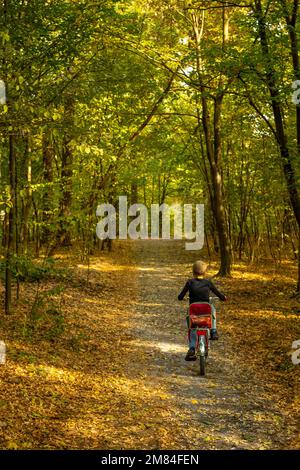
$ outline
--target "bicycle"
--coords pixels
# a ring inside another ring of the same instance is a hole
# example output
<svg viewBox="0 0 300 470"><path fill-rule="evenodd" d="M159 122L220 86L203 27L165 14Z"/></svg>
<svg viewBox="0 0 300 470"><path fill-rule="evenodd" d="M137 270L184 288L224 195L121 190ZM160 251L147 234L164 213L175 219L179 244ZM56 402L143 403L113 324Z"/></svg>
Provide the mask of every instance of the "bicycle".
<svg viewBox="0 0 300 470"><path fill-rule="evenodd" d="M212 327L212 317L213 313L212 304L214 307L214 300L219 300L218 297L210 297L209 302L199 302L190 304L188 309L188 313L187 320L188 318L189 335L191 329L196 329L197 338L195 354L197 359L199 358L200 371L200 375L203 376L205 375L206 367L206 363L210 347L210 331Z"/></svg>

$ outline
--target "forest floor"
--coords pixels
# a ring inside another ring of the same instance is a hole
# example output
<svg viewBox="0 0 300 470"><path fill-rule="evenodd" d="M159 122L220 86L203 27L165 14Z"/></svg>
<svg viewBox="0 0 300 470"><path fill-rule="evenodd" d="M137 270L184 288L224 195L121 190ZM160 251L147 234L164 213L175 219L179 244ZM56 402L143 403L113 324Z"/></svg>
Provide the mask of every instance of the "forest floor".
<svg viewBox="0 0 300 470"><path fill-rule="evenodd" d="M7 344L7 362L0 366L0 449L291 449L300 448L300 366L293 365L291 359L291 342L300 339L300 305L292 296L296 274L293 264L285 261L276 266L270 261L262 265L235 264L232 278L215 280L218 286L228 297L228 302L219 305L218 328L220 339L212 342L206 377L199 377L198 362L188 363L184 360L187 349L185 320L186 302L177 302L177 296L189 276L196 254L185 250L181 241L128 241L116 243L111 253L103 253L92 257L89 267L79 263L76 252L62 252L56 256L56 264L67 269L62 271L59 279L54 276L35 283L21 283L20 299L9 316L0 315L0 339ZM218 265L212 261L209 275L216 273Z"/></svg>

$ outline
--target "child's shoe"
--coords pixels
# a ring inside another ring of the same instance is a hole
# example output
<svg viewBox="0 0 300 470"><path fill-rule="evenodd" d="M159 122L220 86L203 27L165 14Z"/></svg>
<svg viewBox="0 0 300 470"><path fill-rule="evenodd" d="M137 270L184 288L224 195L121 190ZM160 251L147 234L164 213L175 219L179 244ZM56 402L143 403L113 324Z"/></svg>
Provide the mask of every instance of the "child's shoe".
<svg viewBox="0 0 300 470"><path fill-rule="evenodd" d="M211 329L210 334L210 339L213 340L218 340L219 338L219 337L218 333L216 329Z"/></svg>
<svg viewBox="0 0 300 470"><path fill-rule="evenodd" d="M187 353L185 359L187 361L195 361L197 359L195 353L195 348L190 348Z"/></svg>

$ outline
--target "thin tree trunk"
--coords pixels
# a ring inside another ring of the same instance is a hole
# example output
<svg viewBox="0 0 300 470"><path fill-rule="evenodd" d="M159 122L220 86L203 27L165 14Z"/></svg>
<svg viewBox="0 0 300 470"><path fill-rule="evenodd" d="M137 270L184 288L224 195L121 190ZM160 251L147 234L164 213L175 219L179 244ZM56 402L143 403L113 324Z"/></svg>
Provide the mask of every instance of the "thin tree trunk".
<svg viewBox="0 0 300 470"><path fill-rule="evenodd" d="M51 213L52 205L51 203L53 195L53 190L52 186L53 182L53 148L49 137L45 132L43 135L43 146L42 150L43 154L43 171L44 181L46 185L44 191L42 203L42 227L41 242L48 245L51 234L51 230L49 228L49 224L51 220Z"/></svg>
<svg viewBox="0 0 300 470"><path fill-rule="evenodd" d="M25 152L25 158L26 178L27 182L26 187L25 197L23 201L23 218L21 230L21 233L23 249L25 253L28 251L29 233L28 223L29 219L30 210L32 202L31 200L32 194L31 186L32 180L32 171L31 152L30 141L28 136L27 138Z"/></svg>
<svg viewBox="0 0 300 470"><path fill-rule="evenodd" d="M11 311L12 291L12 261L13 257L16 252L16 185L15 187L16 179L16 162L15 157L14 138L12 134L9 137L9 165L10 199L11 206L9 211L8 224L8 235L6 253L5 288L5 313L10 315Z"/></svg>
<svg viewBox="0 0 300 470"><path fill-rule="evenodd" d="M71 132L72 134L71 128L74 121L74 100L72 96L68 96L65 100L65 113L66 127L63 138L62 147L61 177L61 189L60 212L60 226L57 235L57 245L70 246L71 244L71 236L69 219L71 215L72 193L72 178L73 172L72 167L73 159L72 150L70 144L72 137Z"/></svg>
<svg viewBox="0 0 300 470"><path fill-rule="evenodd" d="M138 203L138 187L137 183L132 183L131 185L130 202L131 205Z"/></svg>

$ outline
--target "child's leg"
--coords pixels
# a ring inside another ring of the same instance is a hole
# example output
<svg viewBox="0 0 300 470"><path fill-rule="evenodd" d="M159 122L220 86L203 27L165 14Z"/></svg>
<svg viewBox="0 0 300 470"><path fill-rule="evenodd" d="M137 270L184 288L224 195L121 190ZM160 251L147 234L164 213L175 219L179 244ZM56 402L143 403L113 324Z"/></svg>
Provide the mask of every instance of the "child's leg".
<svg viewBox="0 0 300 470"><path fill-rule="evenodd" d="M186 318L188 330L189 347L190 349L192 348L196 349L197 339L196 329L191 329L190 326L190 319L188 314Z"/></svg>
<svg viewBox="0 0 300 470"><path fill-rule="evenodd" d="M192 348L196 349L197 339L197 330L195 329L190 329L189 332L189 346L190 350Z"/></svg>

